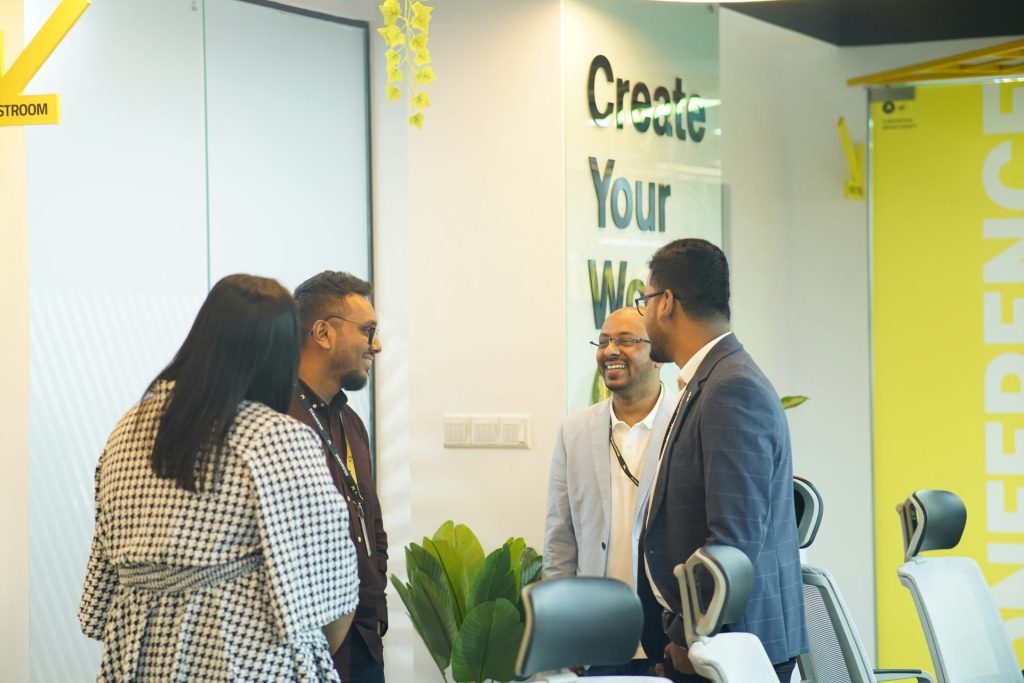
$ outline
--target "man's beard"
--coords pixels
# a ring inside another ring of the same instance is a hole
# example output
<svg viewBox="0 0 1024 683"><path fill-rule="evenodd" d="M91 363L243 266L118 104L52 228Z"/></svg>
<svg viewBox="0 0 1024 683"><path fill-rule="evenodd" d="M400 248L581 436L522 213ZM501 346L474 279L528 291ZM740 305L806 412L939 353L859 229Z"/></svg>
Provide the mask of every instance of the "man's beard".
<svg viewBox="0 0 1024 683"><path fill-rule="evenodd" d="M653 336L651 336L650 347L651 345L649 357L656 363L670 363L674 360L668 356L661 347L659 343L655 340Z"/></svg>
<svg viewBox="0 0 1024 683"><path fill-rule="evenodd" d="M365 387L368 381L368 375L357 370L347 373L341 377L341 389L348 391L356 391Z"/></svg>

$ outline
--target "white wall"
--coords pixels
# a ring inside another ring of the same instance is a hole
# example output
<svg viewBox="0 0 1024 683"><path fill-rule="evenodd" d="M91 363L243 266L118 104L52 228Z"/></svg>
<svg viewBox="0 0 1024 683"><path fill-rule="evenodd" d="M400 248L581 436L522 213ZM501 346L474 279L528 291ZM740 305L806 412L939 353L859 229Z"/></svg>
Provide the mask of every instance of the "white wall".
<svg viewBox="0 0 1024 683"><path fill-rule="evenodd" d="M870 653L875 653L875 633L870 402L868 220L866 203L844 199L842 185L848 174L835 123L843 115L855 142L866 139L866 91L845 86L850 78L1007 41L995 39L849 48L839 48L725 9L721 15L723 179L726 189L726 239L732 265L734 320L737 333L782 394L808 394L812 400L788 414L793 434L795 472L811 479L824 495L825 511L821 530L808 560L835 573Z"/></svg>
<svg viewBox="0 0 1024 683"><path fill-rule="evenodd" d="M564 407L564 159L560 40L560 2L549 0L518 0L512 3L486 3L475 0L448 0L438 4L431 32L437 81L429 86L433 103L422 131L409 132L408 183L408 344L407 351L410 428L407 455L411 482L411 535L418 540L448 518L470 525L488 551L514 535L541 547L550 448ZM533 448L525 450L442 449L442 414L524 414L532 416ZM431 681L439 675L419 645L414 678L402 680ZM380 244L381 278L389 278L388 243ZM402 608L393 600L392 615ZM400 540L393 536L396 558Z"/></svg>
<svg viewBox="0 0 1024 683"><path fill-rule="evenodd" d="M0 559L0 656L0 681L27 681L29 668L29 573L28 569L29 519L29 423L28 414L29 372L28 248L25 131L16 127L0 127L0 293L0 320L4 320L4 338L0 355L0 428L4 443L2 451L4 475L0 480L0 536L4 544ZM0 62L8 68L23 47L23 3L19 0L14 2L0 2L0 30L3 34Z"/></svg>

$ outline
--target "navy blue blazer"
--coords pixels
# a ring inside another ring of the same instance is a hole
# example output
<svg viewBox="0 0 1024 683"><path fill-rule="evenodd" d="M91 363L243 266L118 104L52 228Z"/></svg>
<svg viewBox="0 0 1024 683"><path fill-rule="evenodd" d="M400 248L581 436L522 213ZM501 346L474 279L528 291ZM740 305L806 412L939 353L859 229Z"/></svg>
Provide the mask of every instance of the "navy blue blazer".
<svg viewBox="0 0 1024 683"><path fill-rule="evenodd" d="M760 639L772 663L781 663L809 649L804 616L801 570L792 489L792 457L788 426L777 392L733 334L711 348L685 391L674 427L669 432L643 536L640 545L656 586L675 614L681 611L679 587L672 570L707 542L739 547L750 559L755 569L755 582L744 615L727 630L752 633Z"/></svg>

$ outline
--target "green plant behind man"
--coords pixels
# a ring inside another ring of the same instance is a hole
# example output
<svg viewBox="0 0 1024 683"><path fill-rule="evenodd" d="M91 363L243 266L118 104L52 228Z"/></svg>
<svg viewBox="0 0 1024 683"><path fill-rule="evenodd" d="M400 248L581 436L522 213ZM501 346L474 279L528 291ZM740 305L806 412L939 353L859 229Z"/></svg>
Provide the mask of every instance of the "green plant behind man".
<svg viewBox="0 0 1024 683"><path fill-rule="evenodd" d="M515 680L514 666L524 626L524 617L520 594L523 587L540 579L542 557L521 538L512 538L486 556L476 536L467 526L445 521L431 538L424 538L421 545L413 543L405 548L408 583L392 574L391 579L408 612L414 627L426 646L445 681L450 666L453 680L459 683L482 683L488 680L505 682Z"/></svg>

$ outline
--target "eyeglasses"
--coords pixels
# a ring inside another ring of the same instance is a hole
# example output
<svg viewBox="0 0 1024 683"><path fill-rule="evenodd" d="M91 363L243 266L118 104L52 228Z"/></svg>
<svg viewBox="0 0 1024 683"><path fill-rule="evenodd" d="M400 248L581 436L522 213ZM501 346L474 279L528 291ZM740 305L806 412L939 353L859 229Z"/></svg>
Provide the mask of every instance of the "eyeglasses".
<svg viewBox="0 0 1024 683"><path fill-rule="evenodd" d="M669 290L665 289L653 293L641 296L637 295L634 302L636 309L642 317L647 306L647 301L652 298L665 294Z"/></svg>
<svg viewBox="0 0 1024 683"><path fill-rule="evenodd" d="M338 319L358 326L359 331L367 337L367 344L371 346L378 330L378 323L365 324L350 320L338 315L331 315L321 319L325 321L325 322L332 319ZM309 334L313 335L313 330L310 330Z"/></svg>
<svg viewBox="0 0 1024 683"><path fill-rule="evenodd" d="M601 349L606 349L609 345L613 343L620 348L632 348L641 343L650 343L650 340L635 337L631 338L623 337L617 338L601 338L596 342L591 341L590 344L595 347Z"/></svg>

